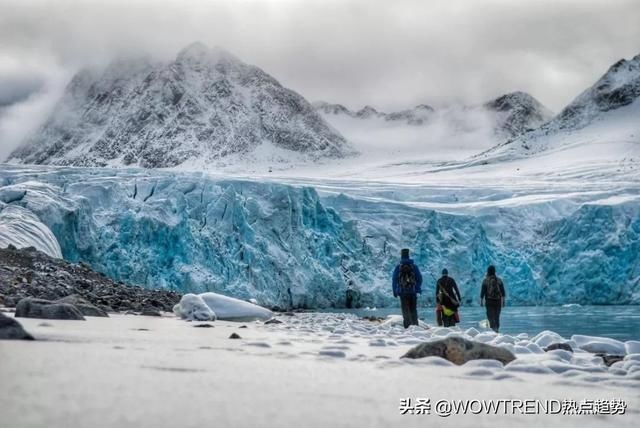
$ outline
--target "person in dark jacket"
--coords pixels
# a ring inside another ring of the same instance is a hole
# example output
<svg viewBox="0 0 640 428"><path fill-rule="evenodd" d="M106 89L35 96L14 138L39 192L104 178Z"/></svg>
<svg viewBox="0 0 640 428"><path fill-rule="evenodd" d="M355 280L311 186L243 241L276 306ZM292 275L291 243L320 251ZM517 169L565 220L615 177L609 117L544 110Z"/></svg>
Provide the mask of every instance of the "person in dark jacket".
<svg viewBox="0 0 640 428"><path fill-rule="evenodd" d="M408 249L401 249L401 259L399 263L395 268L392 275L392 283L393 295L400 298L404 327L407 328L411 325L418 325L417 304L417 294L421 294L422 276L420 270L410 257Z"/></svg>
<svg viewBox="0 0 640 428"><path fill-rule="evenodd" d="M480 303L482 307L483 301L486 308L487 317L491 328L496 332L499 332L501 307L504 307L506 294L503 282L496 274L495 266L490 265L487 270L487 274L483 281L481 288Z"/></svg>
<svg viewBox="0 0 640 428"><path fill-rule="evenodd" d="M461 296L457 285L454 279L448 275L448 271L445 267L442 272L442 277L437 281L436 288L436 301L441 311L442 323L444 327L454 327L458 319L457 315L458 307L460 306Z"/></svg>

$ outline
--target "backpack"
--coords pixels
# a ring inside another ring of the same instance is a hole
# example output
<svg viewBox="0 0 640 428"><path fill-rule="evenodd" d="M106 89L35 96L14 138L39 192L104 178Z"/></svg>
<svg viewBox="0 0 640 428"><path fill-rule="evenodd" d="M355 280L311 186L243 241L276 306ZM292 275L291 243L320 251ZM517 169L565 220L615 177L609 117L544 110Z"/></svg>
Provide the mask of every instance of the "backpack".
<svg viewBox="0 0 640 428"><path fill-rule="evenodd" d="M448 284L449 278L445 279L447 280L437 282L438 291L439 299L440 303L448 308L455 310L460 306L460 304L457 299L453 297L448 293L446 288L445 283Z"/></svg>
<svg viewBox="0 0 640 428"><path fill-rule="evenodd" d="M495 276L487 277L486 299L495 300L500 300L502 297L502 293L501 293L499 284L500 280Z"/></svg>
<svg viewBox="0 0 640 428"><path fill-rule="evenodd" d="M408 263L404 263L400 265L398 279L398 283L399 289L401 293L415 293L415 287L417 283L415 271L413 265Z"/></svg>

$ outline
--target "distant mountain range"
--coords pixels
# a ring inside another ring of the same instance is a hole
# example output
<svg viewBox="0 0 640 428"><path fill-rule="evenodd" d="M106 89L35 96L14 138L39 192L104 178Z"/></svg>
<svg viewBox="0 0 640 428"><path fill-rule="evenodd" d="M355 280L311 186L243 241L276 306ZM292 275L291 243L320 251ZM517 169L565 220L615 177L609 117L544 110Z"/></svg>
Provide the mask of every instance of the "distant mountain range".
<svg viewBox="0 0 640 428"><path fill-rule="evenodd" d="M245 63L220 48L211 49L200 43L194 43L181 51L172 62L158 62L145 58L119 59L102 71L83 70L72 79L60 101L44 125L10 156L11 160L23 163L89 166L115 166L170 167L193 161L204 163L229 156L250 154L260 146L297 154L311 161L322 157L339 158L355 152L348 142L326 122L302 96L284 87L261 69Z"/></svg>
<svg viewBox="0 0 640 428"><path fill-rule="evenodd" d="M381 112L368 105L355 112L341 105L324 102L309 103L301 95L284 87L259 68L245 63L224 50L195 43L183 49L172 61L159 62L146 58L118 59L103 70L85 69L74 76L57 106L41 128L10 156L10 162L83 166L137 166L149 168L197 165L205 167L220 160L241 161L244 157L251 162L274 153L278 162L314 162L320 159L344 158L357 153L356 140L378 139L380 147L394 149L404 137L407 148L429 137L433 141L425 153L437 153L437 143L465 146L466 141L482 141L481 145L468 147L476 160L526 156L568 143L567 135L580 133L582 139L588 139L584 130L598 124L599 140L640 138L640 109L637 100L640 96L640 56L615 63L605 75L556 115L529 94L515 91L482 104L453 109L437 108L424 104L396 112ZM434 124L445 123L434 135L417 132ZM615 119L615 125L605 129L602 124ZM489 133L472 133L488 127Z"/></svg>
<svg viewBox="0 0 640 428"><path fill-rule="evenodd" d="M472 114L482 111L492 113L493 127L498 139L511 138L538 127L553 117L553 113L532 96L523 92L513 92L499 97L481 105L461 107ZM430 125L437 115L443 111L444 117L448 114L445 109L438 110L431 106L424 104L417 105L413 108L391 113L381 112L370 106L366 106L359 110L352 111L340 104L332 104L321 101L312 104L330 123L334 117L347 117L359 119L380 119L392 123L402 123L414 126Z"/></svg>

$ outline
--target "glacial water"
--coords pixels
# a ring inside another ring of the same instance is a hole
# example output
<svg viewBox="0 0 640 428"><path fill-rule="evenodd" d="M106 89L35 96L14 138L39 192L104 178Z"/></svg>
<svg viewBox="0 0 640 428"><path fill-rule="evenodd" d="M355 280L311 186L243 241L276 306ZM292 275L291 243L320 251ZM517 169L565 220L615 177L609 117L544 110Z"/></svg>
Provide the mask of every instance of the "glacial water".
<svg viewBox="0 0 640 428"><path fill-rule="evenodd" d="M569 307L555 306L515 306L503 308L500 320L501 325L500 332L506 334L513 334L526 333L532 336L544 330L551 330L568 339L574 334L608 337L623 341L632 340L640 340L640 306L629 306L573 306ZM463 329L474 327L480 331L479 322L486 319L485 307L465 307L460 308L461 322L457 325ZM354 313L360 316L371 316L384 317L388 315L401 313L400 308L381 308L375 310L365 309L343 310L336 310L336 312L347 312ZM435 325L435 317L434 308L419 308L419 315L420 319L431 325Z"/></svg>

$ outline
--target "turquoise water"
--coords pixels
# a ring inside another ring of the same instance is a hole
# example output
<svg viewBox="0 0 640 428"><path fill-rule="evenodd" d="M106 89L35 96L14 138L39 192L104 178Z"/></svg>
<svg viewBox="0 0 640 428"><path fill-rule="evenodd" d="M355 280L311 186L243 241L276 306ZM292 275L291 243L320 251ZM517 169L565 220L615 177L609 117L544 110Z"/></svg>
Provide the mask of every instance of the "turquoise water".
<svg viewBox="0 0 640 428"><path fill-rule="evenodd" d="M531 336L545 330L552 330L566 338L574 334L608 337L623 341L630 340L640 340L640 306L615 306L529 307L507 307L502 310L500 321L500 332L507 334L527 333ZM471 327L480 329L478 325L479 321L486 319L486 313L483 307L464 307L460 308L461 322L457 325L463 329ZM360 309L348 310L336 310L336 312L345 312L354 313L360 316L375 316L384 317L391 314L400 314L400 308L384 308L375 310ZM419 308L420 319L430 324L435 324L434 308Z"/></svg>

